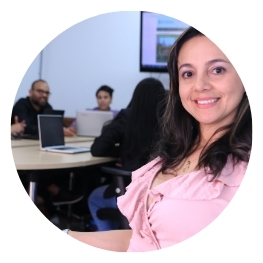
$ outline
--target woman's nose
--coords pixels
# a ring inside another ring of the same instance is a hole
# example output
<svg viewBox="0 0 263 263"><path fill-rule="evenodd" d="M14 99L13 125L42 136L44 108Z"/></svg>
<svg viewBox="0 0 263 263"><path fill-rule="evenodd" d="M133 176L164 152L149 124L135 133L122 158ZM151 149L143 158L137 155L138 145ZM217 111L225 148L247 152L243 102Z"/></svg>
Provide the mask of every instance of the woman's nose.
<svg viewBox="0 0 263 263"><path fill-rule="evenodd" d="M211 85L209 79L209 77L204 73L199 73L201 74L197 74L194 80L194 89L199 92L206 90L207 90L211 89Z"/></svg>

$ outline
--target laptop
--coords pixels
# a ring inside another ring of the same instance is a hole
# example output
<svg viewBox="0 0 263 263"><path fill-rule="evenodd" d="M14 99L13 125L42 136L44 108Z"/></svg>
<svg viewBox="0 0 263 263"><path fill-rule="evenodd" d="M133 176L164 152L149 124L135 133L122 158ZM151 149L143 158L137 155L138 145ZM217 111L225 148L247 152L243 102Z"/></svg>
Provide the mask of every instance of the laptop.
<svg viewBox="0 0 263 263"><path fill-rule="evenodd" d="M64 112L66 111L62 110L55 110L51 108L48 108L44 109L44 110L43 114L56 115L60 115L64 116ZM33 134L23 134L22 137L23 139L38 140L39 140L39 135L37 134L31 135Z"/></svg>
<svg viewBox="0 0 263 263"><path fill-rule="evenodd" d="M31 135L33 134L22 134L21 138L23 139L38 140L39 140L39 135L37 134Z"/></svg>
<svg viewBox="0 0 263 263"><path fill-rule="evenodd" d="M114 116L113 112L109 111L84 110L86 111L77 111L76 114L76 124L77 130L76 132L78 136L97 137L101 135L102 128L108 123L112 121L114 117Z"/></svg>
<svg viewBox="0 0 263 263"><path fill-rule="evenodd" d="M65 146L63 128L63 119L62 115L53 115L39 114L38 117L39 140L40 142L40 149L44 151L56 152L65 153L72 153L70 154L76 153L89 152L91 148L87 147L69 146Z"/></svg>
<svg viewBox="0 0 263 263"><path fill-rule="evenodd" d="M51 108L48 108L44 109L44 110L43 114L56 115L60 115L64 116L64 112L66 111L62 110L56 110Z"/></svg>

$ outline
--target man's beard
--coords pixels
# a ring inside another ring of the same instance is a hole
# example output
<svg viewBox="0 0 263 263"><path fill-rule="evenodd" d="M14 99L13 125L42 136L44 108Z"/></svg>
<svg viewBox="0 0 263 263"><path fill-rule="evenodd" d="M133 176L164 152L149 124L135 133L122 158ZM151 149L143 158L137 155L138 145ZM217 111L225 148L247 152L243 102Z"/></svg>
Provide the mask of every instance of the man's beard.
<svg viewBox="0 0 263 263"><path fill-rule="evenodd" d="M46 105L47 101L47 100L44 102L40 102L40 101L33 98L32 97L31 102L37 106L38 106L42 107Z"/></svg>

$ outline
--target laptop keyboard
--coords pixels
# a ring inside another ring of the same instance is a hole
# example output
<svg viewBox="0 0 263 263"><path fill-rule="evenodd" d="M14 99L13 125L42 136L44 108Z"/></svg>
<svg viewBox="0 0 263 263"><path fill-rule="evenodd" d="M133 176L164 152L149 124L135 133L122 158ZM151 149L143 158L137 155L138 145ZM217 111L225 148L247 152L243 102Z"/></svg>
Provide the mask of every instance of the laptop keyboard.
<svg viewBox="0 0 263 263"><path fill-rule="evenodd" d="M62 149L63 150L67 150L76 149L76 147L72 147L63 146L59 147L54 148L60 150Z"/></svg>

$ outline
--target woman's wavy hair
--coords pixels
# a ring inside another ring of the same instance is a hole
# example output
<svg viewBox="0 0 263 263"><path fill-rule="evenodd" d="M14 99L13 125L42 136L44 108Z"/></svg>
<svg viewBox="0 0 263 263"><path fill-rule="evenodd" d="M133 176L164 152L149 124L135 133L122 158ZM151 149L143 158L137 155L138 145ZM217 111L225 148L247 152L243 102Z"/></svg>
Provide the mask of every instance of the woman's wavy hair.
<svg viewBox="0 0 263 263"><path fill-rule="evenodd" d="M160 156L162 160L162 172L177 166L195 150L200 141L200 137L199 122L194 119L183 107L179 94L178 58L181 49L185 42L197 36L204 36L201 32L190 26L178 39L172 47L169 54L168 63L168 70L170 78L170 89L166 109L161 121L161 138L154 149L151 159ZM198 168L207 167L206 171L212 175L210 180L214 180L221 172L227 161L228 156L232 155L235 164L240 161L248 162L252 144L252 121L249 101L245 92L241 101L234 121L229 125L219 128L214 134L224 130L224 135L215 141L205 147L201 153L198 164Z"/></svg>
<svg viewBox="0 0 263 263"><path fill-rule="evenodd" d="M132 98L128 106L132 110L128 121L126 127L125 139L123 144L125 149L125 159L132 158L136 155L141 163L144 164L149 160L151 151L154 143L159 140L159 120L162 115L164 111L164 105L167 93L161 81L155 78L150 77L142 80L136 85Z"/></svg>

